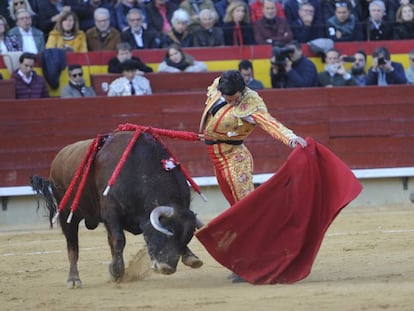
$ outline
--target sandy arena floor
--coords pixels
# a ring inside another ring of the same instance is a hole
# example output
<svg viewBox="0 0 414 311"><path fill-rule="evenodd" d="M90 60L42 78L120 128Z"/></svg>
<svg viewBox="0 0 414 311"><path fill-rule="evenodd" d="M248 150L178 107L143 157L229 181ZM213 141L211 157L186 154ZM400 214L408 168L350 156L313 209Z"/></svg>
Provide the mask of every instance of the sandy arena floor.
<svg viewBox="0 0 414 311"><path fill-rule="evenodd" d="M80 234L80 252L79 269L84 288L73 290L66 288L68 264L64 237L58 227L52 230L45 228L0 230L0 306L1 310L172 310L180 311L191 310L260 310L414 310L414 205L370 208L349 208L342 211L328 231L310 276L303 281L290 285L276 285L256 286L245 283L233 284L226 278L230 272L215 262L195 238L189 246L204 260L204 267L194 270L179 264L176 274L165 276L152 273L142 237L127 234L127 245L124 256L127 267L127 280L121 283L111 282L108 271L110 255L106 240L106 234L102 225L94 231L89 231L82 227Z"/></svg>

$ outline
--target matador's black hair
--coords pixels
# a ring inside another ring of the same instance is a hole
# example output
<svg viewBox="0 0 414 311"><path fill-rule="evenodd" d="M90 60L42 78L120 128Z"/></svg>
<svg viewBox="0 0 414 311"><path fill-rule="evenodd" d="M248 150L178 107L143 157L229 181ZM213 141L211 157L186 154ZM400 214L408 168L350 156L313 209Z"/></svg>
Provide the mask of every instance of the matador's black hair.
<svg viewBox="0 0 414 311"><path fill-rule="evenodd" d="M245 83L243 78L240 72L236 70L228 70L230 71L225 71L221 76L219 81L218 90L224 95L233 95L237 92L242 92L245 88Z"/></svg>

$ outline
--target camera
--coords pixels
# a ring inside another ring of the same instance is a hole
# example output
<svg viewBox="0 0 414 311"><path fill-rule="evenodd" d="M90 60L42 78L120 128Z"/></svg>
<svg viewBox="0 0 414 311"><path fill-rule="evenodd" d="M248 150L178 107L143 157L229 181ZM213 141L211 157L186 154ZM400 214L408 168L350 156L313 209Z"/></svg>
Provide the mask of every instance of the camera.
<svg viewBox="0 0 414 311"><path fill-rule="evenodd" d="M384 57L380 57L382 58L378 58L378 65L385 65L386 63L386 61Z"/></svg>
<svg viewBox="0 0 414 311"><path fill-rule="evenodd" d="M355 60L355 57L351 56L344 56L343 58L342 56L342 61L345 62L350 63L355 62L356 58Z"/></svg>
<svg viewBox="0 0 414 311"><path fill-rule="evenodd" d="M272 61L272 65L278 66L278 69L284 69L284 67L289 60L289 54L294 53L295 49L291 47L286 47L278 45L272 48L272 57L275 57L274 61Z"/></svg>

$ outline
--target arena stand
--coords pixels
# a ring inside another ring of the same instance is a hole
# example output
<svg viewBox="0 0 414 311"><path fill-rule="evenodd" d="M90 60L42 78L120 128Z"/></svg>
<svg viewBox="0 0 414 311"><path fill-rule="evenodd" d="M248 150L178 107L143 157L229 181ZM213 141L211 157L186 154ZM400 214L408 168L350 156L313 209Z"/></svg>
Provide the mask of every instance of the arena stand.
<svg viewBox="0 0 414 311"><path fill-rule="evenodd" d="M271 87L269 72L270 67L271 47L261 45L259 46L225 47L209 48L190 48L184 49L187 53L191 54L195 59L206 63L209 71L214 71L219 72L231 69L237 69L238 63L241 59L250 59L253 63L256 78L261 80L267 89ZM407 54L414 46L414 40L406 40L402 41L380 41L336 43L335 48L339 49L342 54L351 55L362 48L368 55L368 67L371 63L371 55L375 48L380 46L384 46L390 50L393 60L402 63L404 67L408 67L408 59ZM67 53L67 64L80 63L83 67L86 82L89 86L91 82L90 76L94 74L106 74L108 60L116 55L115 51L98 51L100 52L76 53ZM136 50L132 53L138 57L152 68L156 72L158 65L163 59L166 53L164 49L154 49L150 50ZM315 55L310 49L308 45L302 44L304 54L312 60L320 71L323 70L323 64L319 55ZM9 78L10 74L7 70L2 58L0 56L0 71L5 79ZM68 84L68 76L66 71L63 71L60 76L60 86ZM50 95L55 96L60 96L60 89L54 90L50 88ZM42 74L39 62L34 70L40 74Z"/></svg>

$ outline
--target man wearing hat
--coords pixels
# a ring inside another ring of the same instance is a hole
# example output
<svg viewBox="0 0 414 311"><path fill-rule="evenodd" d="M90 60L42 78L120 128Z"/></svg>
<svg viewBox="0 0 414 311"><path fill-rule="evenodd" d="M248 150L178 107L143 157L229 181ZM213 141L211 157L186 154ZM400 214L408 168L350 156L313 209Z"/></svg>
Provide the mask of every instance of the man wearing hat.
<svg viewBox="0 0 414 311"><path fill-rule="evenodd" d="M122 77L118 78L111 83L109 87L108 96L121 96L144 95L148 95L152 94L152 92L149 80L142 76L137 74L137 70L139 69L139 64L134 60L127 60L121 63L122 73Z"/></svg>

